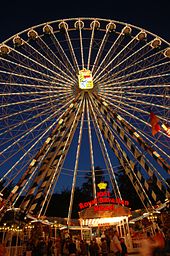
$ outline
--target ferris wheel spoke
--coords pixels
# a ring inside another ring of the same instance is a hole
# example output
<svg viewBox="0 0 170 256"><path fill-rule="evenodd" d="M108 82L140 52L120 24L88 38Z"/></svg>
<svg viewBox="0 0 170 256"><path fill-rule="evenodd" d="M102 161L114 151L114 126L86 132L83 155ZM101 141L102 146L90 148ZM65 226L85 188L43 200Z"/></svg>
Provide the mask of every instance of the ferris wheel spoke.
<svg viewBox="0 0 170 256"><path fill-rule="evenodd" d="M152 82L152 78L153 80L156 79L161 79L159 80L165 79L169 77L169 73L165 73L160 75L159 74L155 75L144 76L142 77L129 80L127 80L121 81L116 83L116 82L110 82L110 81L106 83L105 82L105 86L109 86L112 87L117 86L117 83L120 85L127 84L131 84L144 81L147 80L151 80L151 84Z"/></svg>
<svg viewBox="0 0 170 256"><path fill-rule="evenodd" d="M66 39L69 49L71 56L74 66L75 71L77 72L79 71L79 67L78 63L73 47L71 39L68 31L67 24L66 22L62 22L61 23L60 22L61 28L63 28L65 33L64 34L66 38Z"/></svg>
<svg viewBox="0 0 170 256"><path fill-rule="evenodd" d="M52 112L48 109L45 109L45 110L35 114L29 118L28 118L25 120L23 120L16 123L18 124L13 125L15 124L11 124L10 126L7 127L9 128L2 133L0 133L0 136L4 135L4 134L12 131L13 129L15 132L16 128L23 127L21 126L27 127L27 124L30 124L30 121L34 121L33 120L41 117L51 113ZM5 143L7 142L2 142L2 146L4 143L7 144ZM15 137L11 138L11 140L15 139L13 138ZM19 137L21 134L20 132L20 134Z"/></svg>
<svg viewBox="0 0 170 256"><path fill-rule="evenodd" d="M86 100L87 110L87 114L88 130L89 143L90 149L90 159L92 174L93 190L93 196L95 199L97 195L96 194L96 187L95 174L94 159L93 145L92 138L92 134L90 120L91 122L90 118L90 114L89 103L87 99Z"/></svg>
<svg viewBox="0 0 170 256"><path fill-rule="evenodd" d="M96 56L94 62L94 64L92 66L91 72L95 74L95 71L97 68L103 52L105 45L107 42L109 36L110 30L109 32L109 27L106 31L106 32L103 37Z"/></svg>
<svg viewBox="0 0 170 256"><path fill-rule="evenodd" d="M113 43L110 48L107 52L103 59L103 61L102 59L97 69L94 73L93 76L95 82L96 76L97 78L99 74L100 75L102 68L106 66L110 60L111 59L112 59L113 54L114 54L124 38L123 32L121 30L121 32L116 39L116 40L113 41Z"/></svg>
<svg viewBox="0 0 170 256"><path fill-rule="evenodd" d="M107 150L106 145L104 141L103 136L101 132L101 131L98 118L97 117L94 110L94 107L90 101L90 112L91 110L93 117L94 115L94 119L93 121L97 137L98 137L99 143L100 144L103 156L108 170L110 179L112 184L113 190L116 198L118 198L122 199L122 197L119 188L116 178L114 170L112 166L112 164ZM114 141L114 137L113 135L113 139Z"/></svg>
<svg viewBox="0 0 170 256"><path fill-rule="evenodd" d="M52 98L57 97L57 94L56 96L52 95L50 96L49 94L48 96L36 98L31 99L23 101L14 102L5 104L1 106L3 108L11 106L24 105L30 103L41 102L39 101L45 100L49 100L50 98L54 99ZM64 92L63 92L58 95L59 97L60 95L63 96ZM66 93L66 96L68 96L70 95Z"/></svg>
<svg viewBox="0 0 170 256"><path fill-rule="evenodd" d="M55 146L55 134L58 133L60 134L60 128L62 128L64 124L64 122L59 122L63 119L61 118L65 118L68 119L68 113L70 113L74 112L74 108L72 107L73 101L67 103L68 109L49 127L47 132L51 129L54 124L55 126L57 121L57 126L53 130L52 137L48 137L44 144L43 145L42 149L39 151L30 164L27 170L21 178L16 188L16 192L15 194L11 194L11 200L10 200L12 203L17 200L18 197L19 199L19 195L21 195L23 190L24 190L28 183L28 179L31 179L32 177L36 172L37 175L37 168L40 166L42 166L42 164L50 149ZM46 134L42 134L43 137ZM41 141L42 138L38 139ZM71 102L71 106L70 104Z"/></svg>
<svg viewBox="0 0 170 256"><path fill-rule="evenodd" d="M18 111L11 114L6 114L2 115L1 113L1 116L0 121L10 118L14 116L16 116L22 114L26 112L28 112L32 111L37 110L37 106L32 106L31 108L27 108L23 110ZM43 103L38 105L38 109L44 109L44 107L48 107L49 106L49 102L44 102L46 103ZM52 104L56 102L56 99L54 99L50 101L51 105ZM71 98L70 96L69 98L67 94L67 101L70 97Z"/></svg>
<svg viewBox="0 0 170 256"><path fill-rule="evenodd" d="M98 123L100 124L100 131L102 131L104 135L112 149L115 153L119 160L121 165L124 167L125 172L129 173L128 175L130 179L130 172L133 177L133 181L136 180L136 181L137 188L140 188L140 192L143 193L144 196L147 200L150 206L151 205L152 207L152 204L145 190L144 191L144 186L142 186L141 182L137 175L134 171L134 166L135 166L134 162L130 159L129 158L125 151L124 151L120 145L120 144L115 138L110 128L104 121L105 125L102 125L102 123ZM145 206L144 200L141 200L143 203ZM100 112L98 118L101 116ZM97 110L98 112L98 109Z"/></svg>
<svg viewBox="0 0 170 256"><path fill-rule="evenodd" d="M101 86L99 90L100 93L103 94L107 93L113 95L113 91L115 95L116 94L135 94L140 96L140 95L149 97L153 96L154 97L163 97L168 98L168 92L170 85L166 81L163 85L160 80L157 84L143 84L145 85L138 84L123 86L114 86L113 88L109 86L110 87L105 86ZM157 94L160 93L162 94Z"/></svg>
<svg viewBox="0 0 170 256"><path fill-rule="evenodd" d="M47 109L47 110L42 111L42 112L35 115L30 118L17 123L16 125L11 124L13 125L8 126L8 129L5 129L5 131L1 132L0 135L1 136L5 134L14 130L15 131L17 127L23 126L23 124L25 128L28 122L30 125L30 121L33 120L38 117L40 118L45 115L50 114L52 113ZM61 106L60 109L54 112L54 115L59 115L62 110L63 112L63 110L72 100L71 98L71 101L70 101L68 97L67 96L67 100L69 100L69 102L67 101L68 103ZM19 137L23 134L21 133L19 134L17 136L17 133L14 137L14 134L10 140L13 141L15 137L16 138ZM1 145L4 146L2 145L7 144L9 143L9 139L8 141L5 140ZM24 110L27 112L28 110L29 109ZM34 108L37 109L37 108L38 107ZM26 129L29 130L29 128ZM32 108L31 111L33 110ZM21 113L23 114L22 111ZM16 113L15 114L16 116ZM3 128L2 129L3 131ZM23 133L24 135L24 132Z"/></svg>
<svg viewBox="0 0 170 256"><path fill-rule="evenodd" d="M68 67L69 66L65 65L65 62L61 61L61 60L47 44L43 39L42 37L38 37L36 41L36 42L41 48L46 55L47 53L47 57L51 59L52 58L54 66L55 64L56 66L56 62L61 66L62 70L62 71L69 79L74 81L76 82L75 77ZM71 79L70 78L71 75Z"/></svg>
<svg viewBox="0 0 170 256"><path fill-rule="evenodd" d="M77 25L79 32L80 44L80 48L81 60L81 64L83 70L85 66L84 59L84 53L83 40L82 33L82 29L84 25L82 21L79 19L77 23L79 25Z"/></svg>
<svg viewBox="0 0 170 256"><path fill-rule="evenodd" d="M60 82L60 85L67 84L68 88L69 87L71 83L67 83L67 82L54 77L34 69L28 67L18 63L6 60L4 60L4 64L6 61L7 65L7 68L4 69L10 70L10 64L12 69L16 70L16 73L7 71L5 70L0 70L0 73L5 76L3 77L6 79L5 75L9 75L15 77L33 80L34 82L34 80L38 82L48 83L56 85L57 82ZM29 71L30 72L28 74L32 73L30 74L32 75L25 75L25 69ZM46 78L48 80L41 79L39 76L39 75ZM2 58L1 61L3 60ZM18 69L18 74L17 72ZM49 80L50 79L52 80Z"/></svg>
<svg viewBox="0 0 170 256"><path fill-rule="evenodd" d="M141 101L140 100L136 98L132 99L128 94L127 97L123 97L122 95L113 95L109 93L109 94L105 92L105 94L99 93L99 96L104 99L107 100L107 97L111 102L115 102L119 103L117 104L118 106L127 107L127 109L136 111L138 113L142 113L147 115L148 117L150 114L151 113L145 110L146 108L144 110L141 108L141 104L143 104L149 106L148 109L149 110L151 110L151 108L155 108L160 111L160 120L165 121L167 121L167 119L162 116L161 115L161 109L167 110L167 112L169 108L168 107L164 107L165 103L166 102L162 102L161 104L150 103L150 102L148 103ZM163 98L164 100L168 98L170 97L165 97Z"/></svg>
<svg viewBox="0 0 170 256"><path fill-rule="evenodd" d="M111 60L101 71L94 79L94 80L96 83L103 80L104 77L107 76L108 73L112 72L112 68L113 70L115 66L114 63L116 63L116 67L118 65L120 65L119 62L121 63L130 58L132 58L133 55L137 55L138 54L138 58L141 58L141 54L138 53L140 52L142 52L142 56L145 48L147 49L147 45L149 47L150 42L140 48L133 53L129 56L126 58L124 57L130 53L133 49L139 42L140 41L136 40L136 37L134 37L117 53ZM124 60L121 62L122 58ZM149 49L150 51L150 48Z"/></svg>
<svg viewBox="0 0 170 256"><path fill-rule="evenodd" d="M1 82L1 85L8 87L13 87L14 90L20 89L20 87L24 88L26 87L27 89L31 88L30 91L26 92L21 92L24 94L28 93L33 94L33 93L37 94L50 93L54 92L54 93L67 91L69 92L73 91L68 87L69 88L62 86L60 88L60 84L57 85L55 82L55 86L53 86L49 85L50 83L47 85L43 84L42 85L38 84L18 83L14 83L10 82L10 83L6 81L7 82ZM31 89L39 89L39 91L31 91ZM3 95L9 95L6 93L0 94ZM48 89L48 91L45 91L45 89ZM40 89L44 89L42 90L40 92ZM47 81L45 82L47 83ZM18 94L19 96L19 93Z"/></svg>
<svg viewBox="0 0 170 256"><path fill-rule="evenodd" d="M43 134L38 134L40 135L35 138L35 142L28 148L30 149L26 149L28 150L22 154L22 155L13 165L4 175L2 179L1 177L0 183L1 182L13 172L15 172L15 169L17 166L21 161L22 160L29 155L32 150L43 138L50 130L56 123L55 122L45 131L41 133ZM21 148L19 148L17 152L15 152L13 156L17 154L20 150L21 152ZM27 145L31 144L30 143L29 141ZM11 159L12 156L11 155L9 159ZM20 170L19 173L17 174L20 174Z"/></svg>
<svg viewBox="0 0 170 256"><path fill-rule="evenodd" d="M78 121L82 112L81 111L83 100L84 99L82 99L79 105L73 121L70 128L64 141L63 140L61 146L61 150L59 147L57 154L58 154L57 160L54 167L54 171L51 172L53 173L48 173L47 171L47 174L42 183L31 205L29 210L30 212L35 211L37 212L38 210L39 214L37 215L40 215L44 207L49 195L52 188L52 187L58 179L65 156L67 152L66 149L68 150L70 143L71 142L76 128L78 124ZM29 201L25 201L25 202L23 206L24 209L27 204L28 206ZM46 192L45 199L43 195L45 191L46 189ZM33 192L34 191L31 191L31 195ZM64 149L63 151L63 147L64 145ZM64 151L64 155L63 153Z"/></svg>
<svg viewBox="0 0 170 256"><path fill-rule="evenodd" d="M4 173L3 178L0 179L0 183L1 182L14 172L14 175L18 176L22 171L23 170L19 168L19 171L16 173L15 171L17 166L19 166L19 165L22 160L30 155L29 159L31 159L31 152L34 147L38 144L49 131L51 127L52 127L56 124L54 123L53 123L50 128L49 128L45 131L44 131L40 134L35 137L34 140L35 142L28 148L29 144L33 143L30 141L22 147L20 144L18 150L11 154L9 158L4 160L4 162L1 162L0 166L1 166L6 162L10 162L11 159L19 153L23 152L21 157L16 161L8 171ZM12 181L10 176L10 182ZM23 149L26 148L27 148L27 150Z"/></svg>
<svg viewBox="0 0 170 256"><path fill-rule="evenodd" d="M30 56L31 55L33 60L36 61L36 59L38 59L40 64L46 66L48 69L53 70L54 74L59 74L55 76L57 77L58 75L64 81L67 77L67 81L70 81L75 82L75 79L67 75L63 69L62 70L56 62L55 65L47 55L47 57L29 43L25 41L22 47L22 51L24 51L26 55Z"/></svg>
<svg viewBox="0 0 170 256"><path fill-rule="evenodd" d="M18 92L4 93L0 93L0 97L10 96L14 96L18 95L22 96L24 95L31 96L36 95L47 94L51 95L49 94L53 94L60 93L58 94L63 93L64 93L65 90L67 94L69 91L70 90L66 90L66 89L64 90L57 90L49 91L51 90L45 91L33 91L35 92L31 91ZM71 90L70 91L71 93Z"/></svg>
<svg viewBox="0 0 170 256"><path fill-rule="evenodd" d="M37 70L43 73L44 73L44 70L47 74L51 74L58 79L62 81L70 82L71 81L57 72L48 67L47 66L45 62L45 64L38 62L40 61L34 60L30 55L30 57L20 52L13 48L12 50L11 48L10 56L11 58L15 58L13 59L18 61L16 62L23 63L23 61L25 66L30 66L34 65Z"/></svg>
<svg viewBox="0 0 170 256"><path fill-rule="evenodd" d="M118 71L114 70L113 74L109 76L115 78L122 73L134 71L134 70L137 71L140 69L143 69L149 67L149 66L154 64L159 63L165 59L167 57L163 54L163 50L160 50L160 51L150 55L144 58L138 60L138 62L135 58L135 62L133 59L128 59L129 61L129 63L124 64L122 68L120 67L119 66Z"/></svg>
<svg viewBox="0 0 170 256"><path fill-rule="evenodd" d="M78 169L79 160L81 144L82 139L83 127L84 122L85 108L85 101L84 99L82 110L81 118L80 122L80 126L78 138L77 148L76 152L76 156L74 168L74 172L73 176L71 192L69 208L68 213L68 217L67 224L70 225L71 217L73 206L74 198L74 194L76 186L77 175Z"/></svg>
<svg viewBox="0 0 170 256"><path fill-rule="evenodd" d="M116 76L116 79L114 76L114 80L110 79L112 78L108 79L112 82L112 81L116 80L118 84L120 81L124 81L125 79L130 78L134 76L136 78L141 77L141 75L147 73L149 76L149 74L153 75L160 74L164 74L164 73L169 71L170 69L170 67L167 65L170 64L170 62L168 61L166 62L152 66L151 66L137 70L137 71L120 76ZM107 82L106 78L105 81L101 81L103 82Z"/></svg>
<svg viewBox="0 0 170 256"><path fill-rule="evenodd" d="M155 145L155 141L153 141L153 137L152 137L142 129L141 131L140 126L133 126L136 124L131 122L130 124L126 118L126 121L130 130L128 130L132 136L141 143L143 144L143 148L148 148L148 152L158 161L161 166L165 166L164 167L168 172L169 168L167 163L166 165L166 163L154 149L155 148L157 148L159 153L160 152L163 153L164 157L165 155L167 159L170 159L170 157L165 150L166 150L166 146L164 143L164 149L163 147L159 147L156 143ZM133 118L133 120L137 120L139 125L139 123L143 123L147 126L149 125L148 122L147 122L141 118L138 117L129 111L123 108L118 106L112 102L112 103L106 99L104 99L108 104L112 105L117 108L118 108L120 112L125 113L128 115L126 116ZM153 149L142 140L142 137L143 137L152 145ZM118 116L118 121L121 122L125 122L125 119L119 118ZM160 132L162 136L167 136L165 133L161 132ZM132 127L133 131L130 132L131 129L130 127ZM142 136L138 136L138 134L139 132ZM168 151L169 147L167 144L167 149ZM150 136L150 140L149 138ZM160 143L161 145L161 142Z"/></svg>
<svg viewBox="0 0 170 256"><path fill-rule="evenodd" d="M87 69L90 69L91 57L92 52L92 48L94 40L95 28L96 24L98 24L98 22L97 21L93 21L91 24L91 33L90 44L88 50L88 56L87 65Z"/></svg>
<svg viewBox="0 0 170 256"><path fill-rule="evenodd" d="M14 142L12 143L3 150L0 152L2 154L8 150L20 141L27 136L36 129L44 123L49 120L53 117L57 115L56 114L61 110L56 110L56 111L46 118L40 123L31 128L21 136Z"/></svg>
<svg viewBox="0 0 170 256"><path fill-rule="evenodd" d="M76 71L72 64L71 63L63 48L61 44L54 33L52 33L50 38L51 38L52 41L54 45L55 46L58 53L65 64L69 67L70 67L74 75L76 75Z"/></svg>
<svg viewBox="0 0 170 256"><path fill-rule="evenodd" d="M115 108L119 108L119 110L125 111L127 112L127 116L132 116L139 121L140 120L144 124L150 127L152 126L150 125L148 121L147 123L145 120L144 121L142 117L146 116L149 117L150 113L151 112L146 111L139 107L139 108L136 107L128 104L128 103L123 102L123 100L120 104L122 105L116 104L117 100L116 98L115 100L109 96L105 97L106 96L101 95L101 98L107 102L108 103L110 102ZM131 110L131 109L135 111L135 112L139 114L139 113L143 113L142 114L139 118L129 111ZM162 122L167 122L167 118L161 117L163 116L160 116L160 120L164 121ZM162 133L162 135L167 136L169 136L164 133L160 131L160 133ZM122 107L125 106L124 108Z"/></svg>
<svg viewBox="0 0 170 256"><path fill-rule="evenodd" d="M133 161L138 161L144 170L145 170L146 174L154 180L156 184L159 188L161 193L165 194L165 186L170 187L164 178L157 170L149 160L149 158L147 161L146 155L145 157L146 151L141 151L138 146L134 144L134 143L130 137L128 132L123 128L125 127L119 126L115 119L114 124L112 121L112 128L113 126L115 136L118 136L118 133L120 133L119 140L120 138L121 143L125 145L125 146L129 151L130 154L133 155ZM105 123L105 126L108 126L108 128L109 134L111 133L111 129L108 125L103 117L101 117ZM167 190L165 197L169 198L169 193ZM163 184L160 183L159 179L161 180ZM155 175L155 174L158 176L157 178ZM109 121L109 118L106 119ZM110 135L107 137L110 138ZM98 107L97 110L98 112Z"/></svg>

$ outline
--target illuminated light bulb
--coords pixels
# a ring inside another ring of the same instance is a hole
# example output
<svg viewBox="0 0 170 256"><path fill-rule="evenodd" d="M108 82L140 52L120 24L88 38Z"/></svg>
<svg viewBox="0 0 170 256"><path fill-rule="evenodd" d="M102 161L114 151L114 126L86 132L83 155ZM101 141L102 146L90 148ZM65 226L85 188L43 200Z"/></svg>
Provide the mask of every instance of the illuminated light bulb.
<svg viewBox="0 0 170 256"><path fill-rule="evenodd" d="M170 127L168 127L164 124L161 125L162 127L169 137L170 137Z"/></svg>
<svg viewBox="0 0 170 256"><path fill-rule="evenodd" d="M136 132L134 132L134 135L138 138L141 136Z"/></svg>
<svg viewBox="0 0 170 256"><path fill-rule="evenodd" d="M120 115L117 115L117 117L121 122L122 118Z"/></svg>
<svg viewBox="0 0 170 256"><path fill-rule="evenodd" d="M62 124L64 120L62 119L59 120L59 125L61 125Z"/></svg>
<svg viewBox="0 0 170 256"><path fill-rule="evenodd" d="M103 100L103 105L106 106L108 106L108 104L104 101Z"/></svg>
<svg viewBox="0 0 170 256"><path fill-rule="evenodd" d="M46 141L44 142L47 144L50 142L51 138L52 137L48 137Z"/></svg>
<svg viewBox="0 0 170 256"><path fill-rule="evenodd" d="M107 185L107 183L101 182L97 185L101 191L101 189L106 189Z"/></svg>

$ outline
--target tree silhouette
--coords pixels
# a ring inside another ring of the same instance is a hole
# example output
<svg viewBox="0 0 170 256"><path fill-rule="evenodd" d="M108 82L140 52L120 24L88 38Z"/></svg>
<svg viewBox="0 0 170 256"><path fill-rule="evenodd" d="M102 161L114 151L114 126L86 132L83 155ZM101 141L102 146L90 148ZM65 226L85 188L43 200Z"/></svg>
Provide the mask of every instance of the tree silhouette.
<svg viewBox="0 0 170 256"><path fill-rule="evenodd" d="M124 167L119 167L119 169L116 176L117 176L117 179L121 195L124 200L128 200L129 202L129 207L133 209L133 210L143 208L143 205L134 187L129 178L126 174L123 168Z"/></svg>
<svg viewBox="0 0 170 256"><path fill-rule="evenodd" d="M81 191L84 195L86 199L86 201L92 199L93 197L93 186L92 173L90 172L88 172L85 177L85 181L82 185ZM98 189L97 184L98 184L102 181L107 183L108 184L107 180L106 182L104 176L104 171L100 168L102 167L96 166L94 170L95 174L95 178L96 190L99 191L99 187Z"/></svg>

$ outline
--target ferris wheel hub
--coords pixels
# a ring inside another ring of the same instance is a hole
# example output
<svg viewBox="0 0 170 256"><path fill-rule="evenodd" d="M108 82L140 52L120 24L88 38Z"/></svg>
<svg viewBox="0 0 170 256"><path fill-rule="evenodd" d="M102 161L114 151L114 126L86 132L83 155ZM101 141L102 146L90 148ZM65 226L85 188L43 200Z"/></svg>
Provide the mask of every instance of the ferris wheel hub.
<svg viewBox="0 0 170 256"><path fill-rule="evenodd" d="M85 69L80 70L78 75L78 79L79 87L80 89L85 90L93 89L93 81L92 74L90 70L83 68Z"/></svg>

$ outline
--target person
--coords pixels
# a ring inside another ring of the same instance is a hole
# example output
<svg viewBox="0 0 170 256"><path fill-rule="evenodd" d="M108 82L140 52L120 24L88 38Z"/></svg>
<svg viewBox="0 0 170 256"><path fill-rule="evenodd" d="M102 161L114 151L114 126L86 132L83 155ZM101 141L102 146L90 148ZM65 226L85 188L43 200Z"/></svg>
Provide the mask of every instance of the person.
<svg viewBox="0 0 170 256"><path fill-rule="evenodd" d="M64 239L63 250L63 254L64 256L68 256L69 254L69 241L67 238L65 241Z"/></svg>
<svg viewBox="0 0 170 256"><path fill-rule="evenodd" d="M127 256L128 255L127 251L127 247L125 243L124 238L120 238L120 242L122 250L121 256Z"/></svg>
<svg viewBox="0 0 170 256"><path fill-rule="evenodd" d="M106 232L106 239L108 250L109 253L110 251L110 238L108 234Z"/></svg>
<svg viewBox="0 0 170 256"><path fill-rule="evenodd" d="M104 236L103 238L102 236L101 241L101 250L102 256L107 256L108 254L108 249L107 242Z"/></svg>
<svg viewBox="0 0 170 256"><path fill-rule="evenodd" d="M26 256L32 255L36 255L32 253L35 251L34 250L34 246L35 247L33 242L31 238L30 240L27 241L26 248Z"/></svg>
<svg viewBox="0 0 170 256"><path fill-rule="evenodd" d="M163 251L165 246L165 239L163 234L160 230L159 231L157 227L155 230L155 237L154 235L153 239L155 243L155 246L153 254L155 256L163 256L164 251L163 253Z"/></svg>
<svg viewBox="0 0 170 256"><path fill-rule="evenodd" d="M71 237L68 247L69 253L70 256L75 256L77 252L76 248L76 244Z"/></svg>
<svg viewBox="0 0 170 256"><path fill-rule="evenodd" d="M7 255L7 251L5 245L5 243L0 243L0 256L6 256Z"/></svg>
<svg viewBox="0 0 170 256"><path fill-rule="evenodd" d="M49 238L47 245L47 254L48 256L52 256L54 254L53 241L50 239Z"/></svg>
<svg viewBox="0 0 170 256"><path fill-rule="evenodd" d="M40 256L47 256L47 246L45 241L43 237L39 239L41 240L38 241L37 248L37 254Z"/></svg>
<svg viewBox="0 0 170 256"><path fill-rule="evenodd" d="M88 245L86 241L87 240L81 240L80 243L80 255L85 256L89 255L88 254Z"/></svg>
<svg viewBox="0 0 170 256"><path fill-rule="evenodd" d="M100 249L98 244L96 240L96 238L94 238L90 243L90 244L89 248L90 256L98 256L99 252Z"/></svg>
<svg viewBox="0 0 170 256"><path fill-rule="evenodd" d="M151 233L148 231L147 230L146 237L146 238L142 240L141 245L143 246L140 249L140 255L143 256L153 256L153 251L155 247L155 245L154 241L151 236Z"/></svg>
<svg viewBox="0 0 170 256"><path fill-rule="evenodd" d="M111 240L110 247L110 251L113 252L114 252L115 256L121 256L122 250L122 249L119 239L118 232L116 229L113 234L113 238Z"/></svg>

